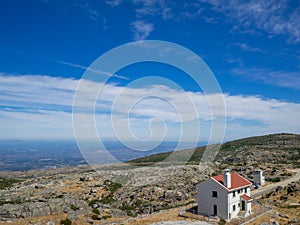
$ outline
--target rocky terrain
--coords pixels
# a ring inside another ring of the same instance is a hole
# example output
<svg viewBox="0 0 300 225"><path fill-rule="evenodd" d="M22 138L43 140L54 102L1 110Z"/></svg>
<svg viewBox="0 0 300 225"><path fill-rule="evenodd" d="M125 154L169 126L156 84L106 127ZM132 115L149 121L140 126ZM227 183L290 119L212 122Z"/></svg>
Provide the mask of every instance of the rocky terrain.
<svg viewBox="0 0 300 225"><path fill-rule="evenodd" d="M168 153L159 154L132 161L126 165L97 166L92 169L87 166L82 166L70 168L51 170L20 172L1 172L3 186L0 191L0 222L13 224L60 224L67 224L67 218L75 224L105 224L109 223L122 224L135 224L132 219L141 218L157 212L185 205L194 202L195 184L217 173L226 168L230 168L244 175L250 180L252 179L252 171L259 168L264 170L267 181L271 183L286 179L294 175L293 168L299 167L300 135L282 134L277 134L239 140L223 144L215 162L204 170L199 171L199 167L196 162L200 161L204 148L197 148L187 165L181 165L180 159L176 165L158 164L159 160L166 157ZM275 200L274 205L280 213L283 209L298 210L299 198L299 182L263 197L265 201ZM299 214L291 213L289 220L298 219ZM44 222L35 222L32 218L43 218L38 220ZM186 151L179 151L178 155L183 155ZM51 215L57 215L54 220Z"/></svg>
<svg viewBox="0 0 300 225"><path fill-rule="evenodd" d="M260 225L283 224L292 224L296 225L300 224L300 181L294 182L285 187L278 186L276 189L262 196L260 200L263 204L270 205L273 207L273 211L269 214L265 215L250 223L252 225Z"/></svg>
<svg viewBox="0 0 300 225"><path fill-rule="evenodd" d="M194 191L194 185L198 182L206 178L211 174L212 170L199 174L197 166L186 166L139 168L128 170L121 168L112 170L106 167L101 170L67 174L60 174L28 179L22 182L15 184L7 190L0 190L0 217L2 221L10 221L21 218L33 217L65 212L69 218L74 220L84 214L88 222L99 221L105 219L141 215L186 204L193 201Z"/></svg>

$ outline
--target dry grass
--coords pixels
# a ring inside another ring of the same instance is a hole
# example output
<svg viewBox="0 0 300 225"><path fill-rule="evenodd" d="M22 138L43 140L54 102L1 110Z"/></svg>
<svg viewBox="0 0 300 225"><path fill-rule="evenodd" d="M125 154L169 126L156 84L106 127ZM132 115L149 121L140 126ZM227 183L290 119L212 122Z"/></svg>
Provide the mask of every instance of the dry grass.
<svg viewBox="0 0 300 225"><path fill-rule="evenodd" d="M188 219L178 216L178 208L173 208L175 209L166 210L159 213L153 214L143 218L113 218L105 220L105 222L108 222L120 224L137 225L145 225L159 222L164 221L189 220L187 221L196 221L198 220ZM55 223L56 224L60 224L60 220L67 218L67 214L58 214L54 215L51 215L24 219L20 219L17 221L9 222L11 223L0 222L0 225L5 224L15 225L36 224L41 224L45 225L47 222L51 221ZM87 221L87 217L83 215L80 218L76 219L72 219L72 225L84 225L89 224ZM101 224L101 221L97 221L97 224Z"/></svg>
<svg viewBox="0 0 300 225"><path fill-rule="evenodd" d="M159 222L164 221L169 221L182 220L195 221L197 220L188 219L181 217L178 214L178 208L173 208L175 209L166 210L159 213L153 214L143 218L137 218L129 221L124 224L141 225L145 225Z"/></svg>
<svg viewBox="0 0 300 225"><path fill-rule="evenodd" d="M51 221L58 225L59 225L61 220L67 218L67 214L53 214L55 215L50 215L38 217L28 218L24 219L20 219L16 221L10 222L0 222L1 225L3 224L18 225L37 224L47 225L47 222ZM88 224L86 220L87 219L82 218L78 218L80 219L72 220L72 225L84 225Z"/></svg>

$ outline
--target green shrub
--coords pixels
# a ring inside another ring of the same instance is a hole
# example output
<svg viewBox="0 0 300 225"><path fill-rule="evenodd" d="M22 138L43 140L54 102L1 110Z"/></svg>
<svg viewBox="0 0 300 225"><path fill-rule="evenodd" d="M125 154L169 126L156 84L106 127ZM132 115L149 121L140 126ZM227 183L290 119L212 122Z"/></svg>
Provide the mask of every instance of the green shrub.
<svg viewBox="0 0 300 225"><path fill-rule="evenodd" d="M127 205L122 205L124 206L119 206L119 209L126 212L127 215L132 217L135 216L132 212L132 210L133 210L138 207L135 205L131 206Z"/></svg>
<svg viewBox="0 0 300 225"><path fill-rule="evenodd" d="M288 205L287 207L288 209L299 208L300 206L298 205Z"/></svg>
<svg viewBox="0 0 300 225"><path fill-rule="evenodd" d="M113 197L114 192L116 192L122 185L119 183L114 182L109 180L105 180L104 183L105 187L106 185L106 190L110 191L109 192L108 195L104 197L100 200L92 200L89 204L89 206L91 206L96 203L99 202L105 204L109 204L115 201L115 199Z"/></svg>
<svg viewBox="0 0 300 225"><path fill-rule="evenodd" d="M103 219L107 219L113 217L109 215L105 215L104 214Z"/></svg>
<svg viewBox="0 0 300 225"><path fill-rule="evenodd" d="M73 205L71 205L70 208L74 211L80 210L79 209L77 206Z"/></svg>
<svg viewBox="0 0 300 225"><path fill-rule="evenodd" d="M140 200L136 200L135 205L138 207L142 205L142 201Z"/></svg>
<svg viewBox="0 0 300 225"><path fill-rule="evenodd" d="M109 204L115 201L112 196L113 195L109 195L105 197L98 201L101 203L105 204Z"/></svg>
<svg viewBox="0 0 300 225"><path fill-rule="evenodd" d="M72 223L72 221L68 218L65 219L60 221L60 224L65 225L71 225Z"/></svg>
<svg viewBox="0 0 300 225"><path fill-rule="evenodd" d="M92 217L93 220L98 220L99 219L98 216L99 215L93 214Z"/></svg>
<svg viewBox="0 0 300 225"><path fill-rule="evenodd" d="M101 202L99 200L95 199L91 200L88 204L89 206L93 206L95 204Z"/></svg>
<svg viewBox="0 0 300 225"><path fill-rule="evenodd" d="M123 186L119 183L114 182L109 180L105 180L104 183L105 186L106 184L107 190L108 190L112 192L114 192L121 187Z"/></svg>
<svg viewBox="0 0 300 225"><path fill-rule="evenodd" d="M136 208L136 206L132 206L125 205L121 206L118 208L124 211L132 210Z"/></svg>
<svg viewBox="0 0 300 225"><path fill-rule="evenodd" d="M280 177L275 177L273 178L266 178L266 181L275 182L279 182L281 180Z"/></svg>
<svg viewBox="0 0 300 225"><path fill-rule="evenodd" d="M92 210L93 212L94 213L98 215L100 215L100 210L96 208Z"/></svg>
<svg viewBox="0 0 300 225"><path fill-rule="evenodd" d="M0 200L0 206L6 204L21 204L24 202L19 201L21 200L11 201L4 201Z"/></svg>
<svg viewBox="0 0 300 225"><path fill-rule="evenodd" d="M225 225L226 224L226 220L224 219L222 217L218 223L220 225Z"/></svg>

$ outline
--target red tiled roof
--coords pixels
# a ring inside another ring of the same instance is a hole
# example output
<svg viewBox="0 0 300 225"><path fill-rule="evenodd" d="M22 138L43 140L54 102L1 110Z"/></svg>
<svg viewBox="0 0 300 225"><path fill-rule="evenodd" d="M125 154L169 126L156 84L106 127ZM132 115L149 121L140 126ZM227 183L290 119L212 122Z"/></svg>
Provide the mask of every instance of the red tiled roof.
<svg viewBox="0 0 300 225"><path fill-rule="evenodd" d="M246 200L247 201L249 201L253 199L249 196L245 194L241 195L240 197Z"/></svg>
<svg viewBox="0 0 300 225"><path fill-rule="evenodd" d="M242 177L242 176L235 172L231 172L231 187L228 189L230 190L247 186L251 185L251 182L250 182L246 179ZM212 179L213 179L220 183L225 187L224 182L224 176L222 173L221 175L213 176Z"/></svg>

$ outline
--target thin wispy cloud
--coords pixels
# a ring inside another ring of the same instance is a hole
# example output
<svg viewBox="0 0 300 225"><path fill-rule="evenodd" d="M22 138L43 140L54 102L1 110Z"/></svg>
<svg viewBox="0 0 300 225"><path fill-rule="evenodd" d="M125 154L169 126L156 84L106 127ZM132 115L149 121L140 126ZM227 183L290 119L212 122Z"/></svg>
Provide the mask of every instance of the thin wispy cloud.
<svg viewBox="0 0 300 225"><path fill-rule="evenodd" d="M72 63L63 61L55 61L61 64L70 66L76 68L82 69L96 74L104 75L110 77L116 77L122 79L128 80L129 78L127 77L112 73L105 71L101 71L103 70L96 69L82 65Z"/></svg>
<svg viewBox="0 0 300 225"><path fill-rule="evenodd" d="M122 0L107 0L106 3L107 4L111 6L111 7L115 7L122 3Z"/></svg>
<svg viewBox="0 0 300 225"><path fill-rule="evenodd" d="M149 23L141 20L139 20L132 23L131 24L131 29L133 33L133 39L136 41L138 41L146 39L154 29L154 27L153 23Z"/></svg>
<svg viewBox="0 0 300 225"><path fill-rule="evenodd" d="M186 19L194 19L200 16L200 15L203 10L202 6L197 2L189 3L177 1L177 2L165 0L135 0L131 2L135 8L136 16L139 20L150 16L155 17L159 17L164 20L172 20L177 22ZM209 21L212 22L212 19Z"/></svg>
<svg viewBox="0 0 300 225"><path fill-rule="evenodd" d="M158 0L135 0L132 2L136 7L136 9L135 9L137 17L142 17L148 15L154 16L155 15L160 11L160 7L159 2Z"/></svg>
<svg viewBox="0 0 300 225"><path fill-rule="evenodd" d="M225 60L226 60L227 63L232 64L236 64L240 67L244 67L244 62L242 58L232 57L234 56L228 55Z"/></svg>
<svg viewBox="0 0 300 225"><path fill-rule="evenodd" d="M244 51L255 52L266 53L266 51L261 49L262 48L256 47L254 47L249 45L245 43L243 43L237 42L239 43L234 43L233 45L238 47Z"/></svg>
<svg viewBox="0 0 300 225"><path fill-rule="evenodd" d="M297 89L300 89L300 73L299 71L295 71L289 72L287 71L273 70L265 68L238 68L240 69L235 69L231 70L232 75L242 76L250 80L251 81L263 82L263 83L277 86L282 87Z"/></svg>
<svg viewBox="0 0 300 225"><path fill-rule="evenodd" d="M288 37L288 41L293 42L300 42L300 4L293 8L294 4L287 4L292 2L290 1L262 0L263 1L236 1L232 0L228 1L216 0L200 0L203 2L211 5L211 9L215 11L223 13L234 25L235 29L243 29L251 31L254 27L265 31L269 33L270 37L274 35L285 35Z"/></svg>

